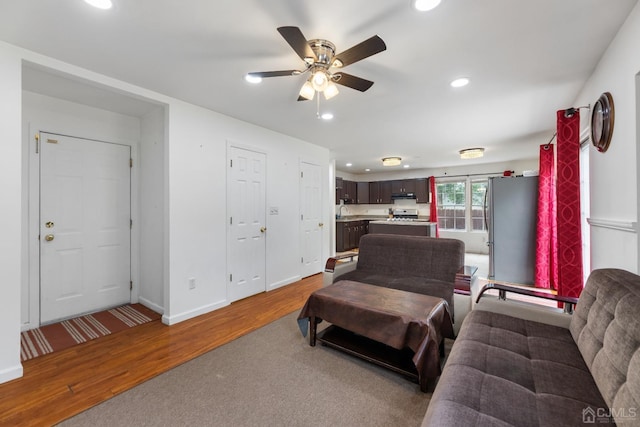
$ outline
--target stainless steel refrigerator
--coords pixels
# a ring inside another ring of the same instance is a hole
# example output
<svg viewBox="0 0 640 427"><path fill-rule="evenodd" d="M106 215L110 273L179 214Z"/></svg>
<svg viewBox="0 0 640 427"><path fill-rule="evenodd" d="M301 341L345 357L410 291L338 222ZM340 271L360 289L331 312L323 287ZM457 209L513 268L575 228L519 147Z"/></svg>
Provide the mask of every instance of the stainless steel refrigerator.
<svg viewBox="0 0 640 427"><path fill-rule="evenodd" d="M495 177L489 179L485 210L485 217L487 221L489 254L489 279L526 285L533 285L535 276L537 203L538 181L537 175L527 177Z"/></svg>

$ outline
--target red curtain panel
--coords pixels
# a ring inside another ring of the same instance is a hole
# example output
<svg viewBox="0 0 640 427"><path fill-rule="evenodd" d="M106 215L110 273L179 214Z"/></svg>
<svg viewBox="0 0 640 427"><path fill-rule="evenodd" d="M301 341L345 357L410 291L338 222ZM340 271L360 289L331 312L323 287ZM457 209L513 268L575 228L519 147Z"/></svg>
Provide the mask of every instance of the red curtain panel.
<svg viewBox="0 0 640 427"><path fill-rule="evenodd" d="M437 209L437 198L436 187L435 176L429 177L431 198L430 209L430 222L436 222L436 237L439 238L439 229Z"/></svg>
<svg viewBox="0 0 640 427"><path fill-rule="evenodd" d="M557 114L557 185L556 189L557 211L558 257L558 295L578 297L583 289L582 250L580 207L580 189L579 156L580 152L579 133L580 116L578 110L570 117L565 117L565 110L559 110Z"/></svg>
<svg viewBox="0 0 640 427"><path fill-rule="evenodd" d="M540 145L538 188L538 201L536 249L535 283L538 288L557 289L558 276L557 257L556 199L555 172L555 153L553 144Z"/></svg>

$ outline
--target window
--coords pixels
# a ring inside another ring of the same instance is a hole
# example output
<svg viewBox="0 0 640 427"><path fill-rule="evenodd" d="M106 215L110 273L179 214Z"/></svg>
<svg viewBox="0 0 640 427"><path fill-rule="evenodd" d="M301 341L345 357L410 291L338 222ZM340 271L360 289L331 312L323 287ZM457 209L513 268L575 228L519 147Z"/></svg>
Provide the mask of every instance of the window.
<svg viewBox="0 0 640 427"><path fill-rule="evenodd" d="M474 180L467 178L461 180L436 183L437 202L438 210L438 224L441 230L472 231L486 231L484 216L485 195L487 189L488 181L486 178Z"/></svg>
<svg viewBox="0 0 640 427"><path fill-rule="evenodd" d="M438 226L444 230L466 230L466 181L455 181L455 182L436 183L438 219Z"/></svg>
<svg viewBox="0 0 640 427"><path fill-rule="evenodd" d="M471 231L485 231L486 227L484 215L485 203L485 198L488 182L485 178L484 180L480 180L472 181L471 186Z"/></svg>

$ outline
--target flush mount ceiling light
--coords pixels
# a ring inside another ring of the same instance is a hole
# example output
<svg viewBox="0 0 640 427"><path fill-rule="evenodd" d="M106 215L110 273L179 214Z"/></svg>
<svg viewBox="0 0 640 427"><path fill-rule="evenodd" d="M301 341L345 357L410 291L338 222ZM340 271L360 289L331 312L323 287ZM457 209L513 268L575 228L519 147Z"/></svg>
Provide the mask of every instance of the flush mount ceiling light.
<svg viewBox="0 0 640 427"><path fill-rule="evenodd" d="M460 157L462 159L471 159L483 157L484 149L485 148L470 148L468 149L464 149L459 151Z"/></svg>
<svg viewBox="0 0 640 427"><path fill-rule="evenodd" d="M111 9L113 6L113 4L111 0L83 0L87 3L94 7L105 10Z"/></svg>
<svg viewBox="0 0 640 427"><path fill-rule="evenodd" d="M422 12L431 10L437 7L441 2L441 0L412 0L413 7L417 10Z"/></svg>
<svg viewBox="0 0 640 427"><path fill-rule="evenodd" d="M331 113L327 112L320 115L320 118L323 120L332 120L334 117L335 116Z"/></svg>
<svg viewBox="0 0 640 427"><path fill-rule="evenodd" d="M387 158L382 158L383 167L384 166L397 166L401 164L401 158L399 157L385 157Z"/></svg>

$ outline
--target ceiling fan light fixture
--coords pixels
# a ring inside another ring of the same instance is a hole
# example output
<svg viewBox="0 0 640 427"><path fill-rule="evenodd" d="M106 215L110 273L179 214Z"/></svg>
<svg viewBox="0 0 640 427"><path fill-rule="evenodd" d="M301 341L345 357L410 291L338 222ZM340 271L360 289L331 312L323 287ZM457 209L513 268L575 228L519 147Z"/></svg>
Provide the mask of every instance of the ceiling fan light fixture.
<svg viewBox="0 0 640 427"><path fill-rule="evenodd" d="M423 12L425 12L433 9L437 7L441 2L441 0L412 0L413 7L417 10Z"/></svg>
<svg viewBox="0 0 640 427"><path fill-rule="evenodd" d="M337 85L331 81L329 81L326 88L323 92L326 100L328 100L332 98L337 95L338 95L339 91Z"/></svg>
<svg viewBox="0 0 640 427"><path fill-rule="evenodd" d="M311 82L313 89L319 92L323 92L327 87L329 83L329 78L326 72L322 70L318 70L313 74L311 78Z"/></svg>
<svg viewBox="0 0 640 427"><path fill-rule="evenodd" d="M401 160L403 160L399 157L384 157L386 158L382 158L383 167L384 166L397 166L401 164Z"/></svg>
<svg viewBox="0 0 640 427"><path fill-rule="evenodd" d="M308 100L312 100L313 99L315 94L315 90L310 81L306 81L302 87L299 93L299 96Z"/></svg>
<svg viewBox="0 0 640 427"><path fill-rule="evenodd" d="M336 58L333 62L331 66L334 67L338 68L343 67L344 64L343 63L341 60Z"/></svg>
<svg viewBox="0 0 640 427"><path fill-rule="evenodd" d="M464 149L459 151L460 157L462 159L471 159L483 157L484 149L485 148L467 148L469 149Z"/></svg>

